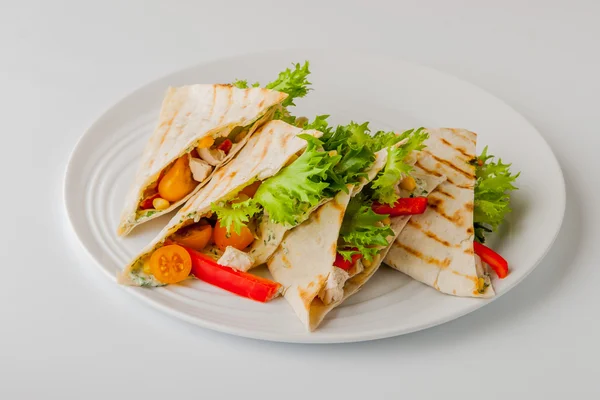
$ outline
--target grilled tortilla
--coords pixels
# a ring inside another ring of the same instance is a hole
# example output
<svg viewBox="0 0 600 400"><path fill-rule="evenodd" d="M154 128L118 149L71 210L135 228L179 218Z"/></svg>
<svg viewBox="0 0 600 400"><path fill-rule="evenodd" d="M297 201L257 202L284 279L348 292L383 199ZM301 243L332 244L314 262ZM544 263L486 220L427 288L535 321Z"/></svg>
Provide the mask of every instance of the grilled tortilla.
<svg viewBox="0 0 600 400"><path fill-rule="evenodd" d="M198 221L202 218L211 214L211 204L217 202L231 198L236 195L242 189L257 180L264 180L274 175L282 168L299 152L303 151L307 145L307 141L296 136L300 134L307 134L317 137L321 137L321 132L314 130L303 130L278 120L274 120L263 125L242 150L239 155L229 163L216 171L212 180L201 190L196 193L179 211L153 241L144 248L131 262L118 277L119 283L137 286L163 286L145 267L149 257L155 249L164 245L166 240L180 229Z"/></svg>
<svg viewBox="0 0 600 400"><path fill-rule="evenodd" d="M147 143L133 184L126 198L118 230L118 235L126 235L137 225L169 212L184 203L211 179L218 167L230 161L243 147L255 131L265 122L271 119L275 108L286 98L287 94L260 88L239 89L230 85L207 85L199 84L168 89L163 102L157 127ZM181 157L193 151L203 139L216 142L213 146L231 135L233 144L228 154L214 149L194 159L196 168L199 172L194 174L194 179L190 184L198 183L194 189L179 200L171 202L166 209L141 209L142 201L156 193L160 176Z"/></svg>
<svg viewBox="0 0 600 400"><path fill-rule="evenodd" d="M429 129L429 138L426 142L427 147L421 154L415 165L415 171L433 177L445 176L447 180L439 185L429 196L428 207L424 214L413 216L397 238L386 257L384 262L393 268L444 293L459 296L482 297L490 297L494 295L494 290L479 258L474 253L473 247L474 231L473 224L474 188L476 181L474 166L470 162L475 158L476 134L466 129Z"/></svg>
<svg viewBox="0 0 600 400"><path fill-rule="evenodd" d="M348 273L333 265L336 257L338 240L345 212L351 197L359 192L364 184L348 193L341 192L331 201L324 204L310 216L308 220L288 233L268 263L268 268L275 279L285 287L284 295L308 331L313 331L318 327L328 313L349 297L359 291L378 269L395 238L402 230L411 216L392 217L390 226L395 234L387 238L389 245L381 249L370 263L358 261ZM422 179L421 189L430 193L444 178L413 175L417 179ZM400 193L407 196L411 193Z"/></svg>

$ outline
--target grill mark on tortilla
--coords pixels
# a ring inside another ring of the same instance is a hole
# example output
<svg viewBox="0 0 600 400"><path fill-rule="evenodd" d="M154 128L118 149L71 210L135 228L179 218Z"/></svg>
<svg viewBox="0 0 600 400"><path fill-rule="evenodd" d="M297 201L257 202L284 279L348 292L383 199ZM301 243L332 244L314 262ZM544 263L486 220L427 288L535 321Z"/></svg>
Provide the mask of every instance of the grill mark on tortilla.
<svg viewBox="0 0 600 400"><path fill-rule="evenodd" d="M452 185L457 187L462 188L462 186L461 186L454 181L451 177L447 176L446 177L446 182Z"/></svg>
<svg viewBox="0 0 600 400"><path fill-rule="evenodd" d="M470 255L474 255L474 252L473 248L468 248L464 250L464 253Z"/></svg>
<svg viewBox="0 0 600 400"><path fill-rule="evenodd" d="M467 211L472 212L474 211L474 204L470 202L467 202L464 206L464 207Z"/></svg>
<svg viewBox="0 0 600 400"><path fill-rule="evenodd" d="M338 225L339 223L340 227L343 222L344 216L346 210L344 206L336 201L336 199L333 199L331 203L334 208L339 211L338 216Z"/></svg>
<svg viewBox="0 0 600 400"><path fill-rule="evenodd" d="M318 291L322 288L325 283L327 278L323 274L319 274L316 278L316 283L307 285L307 289L312 287L312 286L316 285L316 291L303 290L301 287L296 288L306 310L309 310L313 300L316 300Z"/></svg>
<svg viewBox="0 0 600 400"><path fill-rule="evenodd" d="M337 207L335 208L341 211L339 214L338 219L338 223L341 228L341 224L342 225L345 213L345 211L342 206L339 208Z"/></svg>
<svg viewBox="0 0 600 400"><path fill-rule="evenodd" d="M441 185L433 192L438 193L439 193L443 195L452 199L455 199L455 196L448 192L442 189Z"/></svg>
<svg viewBox="0 0 600 400"><path fill-rule="evenodd" d="M461 147L455 146L453 144L442 137L441 139L440 137L441 142L447 146L452 148L463 155L468 160L470 160L474 158L474 156L469 154L465 149Z"/></svg>
<svg viewBox="0 0 600 400"><path fill-rule="evenodd" d="M303 289L299 287L297 288L298 294L303 304L305 309L308 310L310 309L310 306L315 296L312 292L303 290Z"/></svg>
<svg viewBox="0 0 600 400"><path fill-rule="evenodd" d="M460 184L455 184L458 188L472 190L474 189L474 184L464 184L458 185Z"/></svg>
<svg viewBox="0 0 600 400"><path fill-rule="evenodd" d="M422 229L422 226L417 222L413 219L412 218L408 220L408 225L412 226L419 230Z"/></svg>
<svg viewBox="0 0 600 400"><path fill-rule="evenodd" d="M417 258L418 258L427 263L436 265L442 269L446 268L450 265L451 261L448 257L443 260L440 260L430 256L425 255L419 251L408 246L398 241L396 241L393 245L402 249L409 254Z"/></svg>
<svg viewBox="0 0 600 400"><path fill-rule="evenodd" d="M455 135L460 137L475 144L476 144L475 138L472 138L462 133L463 132L467 132L472 133L468 131L462 131L455 128L450 128L450 129Z"/></svg>
<svg viewBox="0 0 600 400"><path fill-rule="evenodd" d="M161 146L164 142L171 128L173 122L179 112L179 110L177 110L169 120L164 122L159 126L161 127L166 126L166 129L160 140L160 142Z"/></svg>
<svg viewBox="0 0 600 400"><path fill-rule="evenodd" d="M474 229L471 225L471 227L467 228L467 234L470 235L474 234Z"/></svg>
<svg viewBox="0 0 600 400"><path fill-rule="evenodd" d="M332 202L334 208L341 212L342 216L342 220L343 219L343 215L345 212L345 207L341 204L339 203L334 199Z"/></svg>
<svg viewBox="0 0 600 400"><path fill-rule="evenodd" d="M474 183L464 184L460 184L454 181L450 176L446 176L446 181L441 184L440 186L447 183L452 185L456 187L461 189L465 189L472 190L474 187ZM435 190L439 190L439 186L438 185L438 189Z"/></svg>
<svg viewBox="0 0 600 400"><path fill-rule="evenodd" d="M223 121L225 117L229 111L233 103L232 100L233 90L229 87L228 86L227 103L226 107L219 120L219 125L222 124Z"/></svg>
<svg viewBox="0 0 600 400"><path fill-rule="evenodd" d="M421 231L423 234L441 244L445 246L446 247L454 247L451 243L443 239L438 236L433 232L423 228L419 223L415 221L411 218L410 220L409 218L408 224L414 228Z"/></svg>
<svg viewBox="0 0 600 400"><path fill-rule="evenodd" d="M211 107L209 112L205 119L208 120L212 117L216 103L217 91L217 85L213 85L213 97Z"/></svg>
<svg viewBox="0 0 600 400"><path fill-rule="evenodd" d="M320 207L313 215L314 215L314 221L316 222L320 222L320 217L321 211L323 208L324 207Z"/></svg>
<svg viewBox="0 0 600 400"><path fill-rule="evenodd" d="M453 269L450 269L451 272L455 275L460 276L472 281L474 284L478 284L477 283L478 278L473 276L462 273Z"/></svg>
<svg viewBox="0 0 600 400"><path fill-rule="evenodd" d="M440 173L434 170L429 169L423 166L420 162L420 160L417 160L415 164L416 166L429 174L437 177L441 177L444 176Z"/></svg>
<svg viewBox="0 0 600 400"><path fill-rule="evenodd" d="M443 199L437 198L432 195L435 193L431 193L433 194L429 196L428 201L428 205L433 206L435 206L443 209L444 201Z"/></svg>
<svg viewBox="0 0 600 400"><path fill-rule="evenodd" d="M452 243L449 242L439 237L439 236L432 232L431 231L423 230L422 232L429 238L430 238L441 244L442 244L447 247L452 247Z"/></svg>
<svg viewBox="0 0 600 400"><path fill-rule="evenodd" d="M288 142L292 137L292 135L287 135L282 138L282 148L286 147L286 146Z"/></svg>
<svg viewBox="0 0 600 400"><path fill-rule="evenodd" d="M463 170L449 161L438 157L433 154L427 150L426 149L422 150L422 151L430 156L441 164L445 165L462 175L469 179L475 179L475 175L471 172L467 172Z"/></svg>
<svg viewBox="0 0 600 400"><path fill-rule="evenodd" d="M292 267L292 265L289 260L284 253L283 251L281 255L281 260L284 265L285 268L291 269Z"/></svg>
<svg viewBox="0 0 600 400"><path fill-rule="evenodd" d="M428 207L437 213L444 218L458 226L462 226L464 223L464 217L460 214L460 210L457 210L453 215L449 215L445 213L443 206L443 200L434 198L431 195L428 199Z"/></svg>
<svg viewBox="0 0 600 400"><path fill-rule="evenodd" d="M266 135L266 142L263 147L260 157L261 162L265 159L271 143L273 139L273 128L272 128L268 131L260 134L262 135ZM259 163L255 164L258 165Z"/></svg>
<svg viewBox="0 0 600 400"><path fill-rule="evenodd" d="M329 276L322 275L324 274L319 274L317 277L317 286L319 289L323 287L325 284L328 277Z"/></svg>

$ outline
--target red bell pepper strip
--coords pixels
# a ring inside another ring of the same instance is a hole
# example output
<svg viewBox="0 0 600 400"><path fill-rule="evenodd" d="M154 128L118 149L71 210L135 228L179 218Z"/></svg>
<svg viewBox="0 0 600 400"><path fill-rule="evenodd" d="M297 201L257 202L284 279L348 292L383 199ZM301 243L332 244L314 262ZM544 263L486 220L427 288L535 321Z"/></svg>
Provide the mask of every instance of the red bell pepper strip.
<svg viewBox="0 0 600 400"><path fill-rule="evenodd" d="M281 284L267 279L256 276L246 272L242 272L229 267L220 265L213 259L192 249L186 248L191 257L192 263L192 268L191 273L197 278L218 287L246 298L261 302L266 302L271 300L280 294Z"/></svg>
<svg viewBox="0 0 600 400"><path fill-rule="evenodd" d="M217 146L218 150L221 150L227 155L230 151L232 147L233 142L229 139L225 139L218 147Z"/></svg>
<svg viewBox="0 0 600 400"><path fill-rule="evenodd" d="M159 197L159 193L156 193L144 199L140 204L140 208L143 210L152 209L154 208L153 204L153 200Z"/></svg>
<svg viewBox="0 0 600 400"><path fill-rule="evenodd" d="M356 261L362 258L362 255L357 253L352 255L350 260L346 260L340 253L336 253L336 257L333 265L346 271L348 271L354 265Z"/></svg>
<svg viewBox="0 0 600 400"><path fill-rule="evenodd" d="M372 205L372 210L377 214L381 215L386 214L391 217L421 214L425 212L427 205L427 197L416 197L412 198L399 198L392 207L386 204L381 204L375 200Z"/></svg>
<svg viewBox="0 0 600 400"><path fill-rule="evenodd" d="M505 278L508 274L508 262L501 256L486 246L478 242L474 242L474 252L487 264L496 272L497 276L501 279Z"/></svg>

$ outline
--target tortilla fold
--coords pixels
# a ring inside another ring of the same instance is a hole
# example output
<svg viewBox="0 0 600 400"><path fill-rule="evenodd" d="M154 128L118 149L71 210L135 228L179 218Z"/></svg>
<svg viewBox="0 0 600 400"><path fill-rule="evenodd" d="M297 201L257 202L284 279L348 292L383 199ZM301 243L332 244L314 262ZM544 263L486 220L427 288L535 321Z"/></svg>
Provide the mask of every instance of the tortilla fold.
<svg viewBox="0 0 600 400"><path fill-rule="evenodd" d="M186 86L169 88L163 101L158 123L154 132L146 144L134 182L126 197L117 233L122 236L127 234L138 225L167 213L183 204L205 185L209 182L219 166L226 164L238 153L261 125L272 118L274 110L286 98L288 94L261 88L239 89L231 85L212 85L199 84ZM233 144L229 152L203 181L199 182L189 194L162 210L142 210L140 206L147 189L157 185L160 175L179 158L195 149L202 138L227 136L236 127L248 128L248 133L238 142Z"/></svg>

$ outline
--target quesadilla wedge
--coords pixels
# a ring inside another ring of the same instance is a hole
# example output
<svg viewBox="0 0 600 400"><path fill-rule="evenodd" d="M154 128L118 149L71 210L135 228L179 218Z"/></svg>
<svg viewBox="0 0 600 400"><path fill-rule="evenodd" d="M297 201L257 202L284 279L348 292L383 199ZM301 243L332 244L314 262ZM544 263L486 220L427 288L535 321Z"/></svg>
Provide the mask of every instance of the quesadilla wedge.
<svg viewBox="0 0 600 400"><path fill-rule="evenodd" d="M426 142L427 148L422 153L415 165L416 172L432 177L443 175L448 179L439 185L429 196L427 209L423 214L412 216L405 229L399 234L387 255L384 262L393 268L444 293L460 296L479 297L492 297L494 293L490 278L479 257L475 254L473 245L474 231L473 211L474 207L474 190L476 182L476 171L472 161L476 158L475 151L477 137L475 133L460 129L429 129L429 138Z"/></svg>
<svg viewBox="0 0 600 400"><path fill-rule="evenodd" d="M240 89L231 85L207 85L199 84L168 89L163 102L157 127L146 145L134 183L127 196L118 229L118 235L126 235L137 225L171 211L182 204L210 180L216 169L230 160L238 153L256 130L264 123L272 118L276 108L288 97L285 93L259 88Z"/></svg>
<svg viewBox="0 0 600 400"><path fill-rule="evenodd" d="M274 175L306 148L308 142L298 136L317 137L322 134L315 130L304 130L275 119L259 128L260 132L253 136L235 159L215 172L213 179L200 191L195 194L179 211L161 231L156 238L141 251L119 276L119 283L138 286L159 286L170 283L175 283L187 278L190 272L189 265L179 265L177 258L185 256L174 253L153 261L152 257L162 248L179 245L209 254L216 259L221 255L219 249L210 243L214 238L217 243L222 242L245 241L248 235L253 240L251 233L244 231L237 235L227 236L223 228L215 227L212 208L213 203L233 198L238 198L256 182L261 182Z"/></svg>
<svg viewBox="0 0 600 400"><path fill-rule="evenodd" d="M327 313L339 305L346 299L357 292L376 272L395 238L411 216L394 203L392 208L397 212L397 216L390 218L388 214L378 214L372 202L376 191L372 184L364 188L364 184L353 188L347 193L341 192L330 202L326 203L313 213L306 222L291 230L285 237L273 256L268 262L268 267L275 280L284 286L284 295L308 331L313 331L320 325ZM399 190L398 194L412 200L409 196L424 196L444 179L415 176L411 178L419 183L411 191Z"/></svg>

